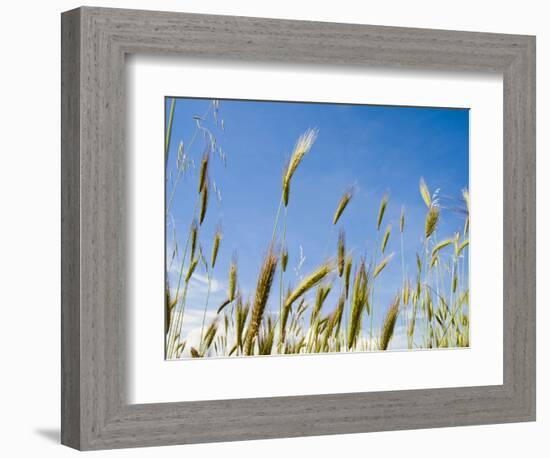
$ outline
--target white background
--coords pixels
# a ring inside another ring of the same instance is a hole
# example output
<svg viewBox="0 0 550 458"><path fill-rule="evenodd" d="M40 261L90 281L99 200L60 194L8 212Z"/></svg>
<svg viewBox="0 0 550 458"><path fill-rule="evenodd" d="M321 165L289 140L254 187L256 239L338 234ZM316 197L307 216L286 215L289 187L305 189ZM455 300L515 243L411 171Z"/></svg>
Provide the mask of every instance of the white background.
<svg viewBox="0 0 550 458"><path fill-rule="evenodd" d="M502 187L502 76L493 74L426 72L403 70L365 69L352 71L336 67L300 66L264 66L257 64L228 62L220 63L183 59L134 56L127 63L129 156L131 161L129 195L131 196L129 234L131 259L129 319L130 403L166 402L429 388L502 384L502 249L503 192ZM164 295L164 156L150 154L164 142L164 95L209 96L214 86L219 98L290 100L452 107L470 107L470 189L472 193L470 240L471 278L471 321L469 349L407 352L403 351L285 357L163 361L163 315L152 304L161 302ZM168 385L165 380L179 380Z"/></svg>
<svg viewBox="0 0 550 458"><path fill-rule="evenodd" d="M2 375L0 383L1 431L0 449L5 456L69 456L77 453L58 445L59 401L60 219L59 98L59 12L79 5L70 1L43 2L28 1L3 4L0 32L2 57L0 118L0 198L2 221L0 225L0 272ZM549 270L542 260L550 255L548 241L542 235L548 232L548 215L542 211L549 192L549 159L542 153L549 148L548 136L542 129L550 123L548 92L550 65L548 16L541 1L489 2L463 0L459 2L421 1L356 2L343 0L337 2L301 1L190 0L186 1L96 1L96 5L240 15L484 31L537 34L538 124L538 304L537 318L538 338L538 419L537 423L482 426L369 434L199 445L179 447L99 452L97 456L165 456L238 457L315 455L319 457L332 457L344 454L424 457L457 457L485 455L504 457L534 456L543 458L549 454L550 403L547 390L550 361L548 355L550 315L544 307L548 302L548 289L543 287Z"/></svg>

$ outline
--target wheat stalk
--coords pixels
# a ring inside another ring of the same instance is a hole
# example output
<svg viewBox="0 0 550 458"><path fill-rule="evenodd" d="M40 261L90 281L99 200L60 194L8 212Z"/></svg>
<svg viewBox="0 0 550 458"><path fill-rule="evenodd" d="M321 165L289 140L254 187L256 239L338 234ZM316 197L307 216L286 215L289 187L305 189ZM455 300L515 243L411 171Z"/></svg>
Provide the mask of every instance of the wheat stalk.
<svg viewBox="0 0 550 458"><path fill-rule="evenodd" d="M288 262L288 251L286 247L287 246L283 247L281 255L281 264L283 272L286 272L286 270Z"/></svg>
<svg viewBox="0 0 550 458"><path fill-rule="evenodd" d="M245 350L246 355L252 354L254 340L259 330L265 308L267 303L278 261L277 257L273 252L271 247L266 255L258 277L256 288L255 297L250 322L247 331Z"/></svg>
<svg viewBox="0 0 550 458"><path fill-rule="evenodd" d="M364 260L362 260L356 273L353 286L351 304L350 320L348 330L348 340L347 345L350 350L354 347L357 338L360 331L361 319L362 312L364 308L368 308L368 276L366 272Z"/></svg>
<svg viewBox="0 0 550 458"><path fill-rule="evenodd" d="M433 247L432 252L432 257L434 257L439 251L448 246L452 244L455 240L454 238L449 238L438 243Z"/></svg>
<svg viewBox="0 0 550 458"><path fill-rule="evenodd" d="M395 325L399 311L400 297L398 293L395 298L393 303L388 310L384 319L381 333L380 342L380 350L387 350L388 347L394 332Z"/></svg>
<svg viewBox="0 0 550 458"><path fill-rule="evenodd" d="M202 186L201 193L201 203L199 220L199 224L202 225L203 222L205 217L208 205L209 192L209 188L208 179L206 179L204 185Z"/></svg>
<svg viewBox="0 0 550 458"><path fill-rule="evenodd" d="M209 154L207 150L203 155L201 162L199 174L198 187L198 192L201 193L206 183L207 185L207 176L209 160Z"/></svg>
<svg viewBox="0 0 550 458"><path fill-rule="evenodd" d="M334 327L335 335L338 335L340 333L340 329L343 316L343 311L345 306L346 298L347 300L347 295L343 294L341 294L334 314Z"/></svg>
<svg viewBox="0 0 550 458"><path fill-rule="evenodd" d="M212 270L215 266L216 261L222 236L222 233L220 228L218 228L214 236L213 246L212 247L211 260L211 264Z"/></svg>
<svg viewBox="0 0 550 458"><path fill-rule="evenodd" d="M236 321L235 326L236 340L236 344L238 348L242 351L243 347L243 333L245 324L248 316L250 305L248 302L243 306L241 294L239 293L236 300Z"/></svg>
<svg viewBox="0 0 550 458"><path fill-rule="evenodd" d="M457 250L456 251L456 256L459 256L464 249L465 248L469 245L469 241L470 240L466 239L459 245Z"/></svg>
<svg viewBox="0 0 550 458"><path fill-rule="evenodd" d="M343 274L345 266L345 234L343 230L340 230L338 239L337 252L337 259L338 273L341 278Z"/></svg>
<svg viewBox="0 0 550 458"><path fill-rule="evenodd" d="M381 251L383 255L386 247L391 233L392 227L391 225L388 225L384 233L381 245Z"/></svg>
<svg viewBox="0 0 550 458"><path fill-rule="evenodd" d="M404 305L408 305L409 303L411 291L411 288L410 283L408 279L406 279L403 289L402 296L402 300Z"/></svg>
<svg viewBox="0 0 550 458"><path fill-rule="evenodd" d="M463 199L466 205L466 209L467 213L463 231L465 237L469 230L470 220L470 194L468 190L469 189L463 189L462 192Z"/></svg>
<svg viewBox="0 0 550 458"><path fill-rule="evenodd" d="M346 260L344 272L344 282L345 298L347 299L349 292L350 281L351 275L352 265L352 261L353 261L351 256L349 256Z"/></svg>
<svg viewBox="0 0 550 458"><path fill-rule="evenodd" d="M285 207L288 206L290 187L291 180L296 170L306 154L308 153L316 139L317 135L317 130L309 129L298 139L285 172L283 179L283 200Z"/></svg>
<svg viewBox="0 0 550 458"><path fill-rule="evenodd" d="M231 301L229 298L226 298L220 305L215 313L220 314L223 309L232 302Z"/></svg>
<svg viewBox="0 0 550 458"><path fill-rule="evenodd" d="M217 333L218 325L216 318L209 326L206 332L204 337L203 346L200 353L201 356L205 356L209 349Z"/></svg>
<svg viewBox="0 0 550 458"><path fill-rule="evenodd" d="M317 284L327 276L334 268L331 262L325 262L316 270L304 279L301 282L298 286L287 298L285 302L285 306L288 307L290 306L299 298L306 292Z"/></svg>
<svg viewBox="0 0 550 458"><path fill-rule="evenodd" d="M380 203L377 221L377 230L379 230L382 223L383 219L389 199L389 194L385 193L382 198Z"/></svg>
<svg viewBox="0 0 550 458"><path fill-rule="evenodd" d="M343 212L349 203L351 199L353 196L353 189L348 189L350 190L345 191L340 200L337 206L333 219L333 225L335 225L338 221Z"/></svg>
<svg viewBox="0 0 550 458"><path fill-rule="evenodd" d="M231 303L235 298L236 289L237 285L237 265L235 259L232 259L230 266L229 275L229 279L228 298Z"/></svg>
<svg viewBox="0 0 550 458"><path fill-rule="evenodd" d="M310 322L313 323L316 321L321 311L322 306L331 290L332 285L320 285L317 290L314 308L312 310L310 318Z"/></svg>
<svg viewBox="0 0 550 458"><path fill-rule="evenodd" d="M175 108L176 103L176 99L172 97L171 102L170 111L168 123L166 132L165 149L165 162L169 161L168 160L169 149L171 140L172 127Z"/></svg>
<svg viewBox="0 0 550 458"><path fill-rule="evenodd" d="M191 247L190 252L190 259L194 259L196 251L197 240L198 234L198 228L197 223L195 219L193 219L191 227L190 238Z"/></svg>
<svg viewBox="0 0 550 458"><path fill-rule="evenodd" d="M394 254L392 253L382 260L375 268L373 272L373 278L376 278L382 271L387 265L391 260L393 258Z"/></svg>
<svg viewBox="0 0 550 458"><path fill-rule="evenodd" d="M421 196L427 207L430 208L432 207L432 201L430 193L428 187L425 182L423 178L420 179L419 187Z"/></svg>
<svg viewBox="0 0 550 458"><path fill-rule="evenodd" d="M279 343L282 345L284 342L286 335L286 327L289 315L291 310L291 306L283 306L281 311L280 324ZM291 293L290 288L287 292L287 298ZM302 304L304 300L302 298Z"/></svg>
<svg viewBox="0 0 550 458"><path fill-rule="evenodd" d="M436 230L439 219L440 212L438 207L434 206L431 206L426 217L425 226L425 238L428 239Z"/></svg>
<svg viewBox="0 0 550 458"><path fill-rule="evenodd" d="M185 282L188 283L190 280L195 270L198 263L198 258L194 258L196 259L193 259L189 267L185 278Z"/></svg>
<svg viewBox="0 0 550 458"><path fill-rule="evenodd" d="M237 265L234 256L230 264L229 275L228 297L222 302L218 308L216 313L218 314L228 305L235 300L236 293L237 287Z"/></svg>
<svg viewBox="0 0 550 458"><path fill-rule="evenodd" d="M270 315L267 320L266 326L263 327L263 332L260 333L258 345L260 355L268 355L272 352L275 330L275 326Z"/></svg>

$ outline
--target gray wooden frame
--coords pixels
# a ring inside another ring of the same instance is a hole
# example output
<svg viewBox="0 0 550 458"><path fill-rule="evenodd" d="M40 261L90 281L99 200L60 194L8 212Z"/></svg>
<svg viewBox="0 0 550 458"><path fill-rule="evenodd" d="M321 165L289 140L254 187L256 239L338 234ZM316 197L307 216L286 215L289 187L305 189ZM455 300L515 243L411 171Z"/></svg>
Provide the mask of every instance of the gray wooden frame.
<svg viewBox="0 0 550 458"><path fill-rule="evenodd" d="M81 450L347 433L524 421L535 420L535 37L526 36L219 16L82 7L62 14L62 439L62 443ZM472 387L137 405L126 403L124 355L126 285L125 87L125 55L135 53L171 54L181 56L357 66L382 66L503 73L504 82L504 385Z"/></svg>

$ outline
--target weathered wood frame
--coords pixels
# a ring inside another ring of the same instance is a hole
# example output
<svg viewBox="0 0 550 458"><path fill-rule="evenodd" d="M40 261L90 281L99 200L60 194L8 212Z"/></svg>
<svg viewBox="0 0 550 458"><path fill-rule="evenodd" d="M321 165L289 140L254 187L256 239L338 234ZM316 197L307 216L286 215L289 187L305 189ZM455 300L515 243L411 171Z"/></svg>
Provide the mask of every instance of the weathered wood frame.
<svg viewBox="0 0 550 458"><path fill-rule="evenodd" d="M345 433L525 421L535 420L535 37L526 36L219 16L82 7L62 14L62 443L81 450ZM124 337L125 333L124 308L126 303L125 184L125 55L135 53L147 53L263 61L364 66L368 65L502 73L504 84L504 385L438 389L137 405L129 405L125 399Z"/></svg>

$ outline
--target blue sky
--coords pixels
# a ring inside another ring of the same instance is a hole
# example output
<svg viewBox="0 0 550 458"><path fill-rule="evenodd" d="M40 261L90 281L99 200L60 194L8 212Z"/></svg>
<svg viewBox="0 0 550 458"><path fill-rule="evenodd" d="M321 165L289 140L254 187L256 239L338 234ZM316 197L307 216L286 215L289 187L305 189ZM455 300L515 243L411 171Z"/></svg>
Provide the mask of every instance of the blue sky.
<svg viewBox="0 0 550 458"><path fill-rule="evenodd" d="M376 239L376 221L380 200L386 191L390 197L383 225L394 225L386 252L397 255L378 279L376 290L375 319L377 324L400 286L402 279L399 230L399 216L403 205L406 212L406 229L404 235L404 256L408 271L414 272L415 254L421 247L426 209L419 192L419 179L423 177L432 193L438 188L442 210L437 235L439 239L447 238L463 228L464 215L455 209L462 207L461 190L468 187L469 156L469 112L465 109L429 108L220 100L216 123L213 115L212 100L179 98L175 109L167 170L167 197L172 192L171 180L176 174L176 160L178 145L183 142L185 152L195 165L179 183L175 192L167 227L167 251L171 251L176 241L182 253L196 200L198 167L206 143L201 133L191 142L197 128L194 116L208 114L200 124L212 132L227 159L223 162L217 153L211 163L210 176L221 193L221 202L211 199L206 218L200 232L200 242L209 259L213 235L219 224L223 229L223 238L214 274L215 282L209 308L214 311L226 295L228 268L232 255L238 258L239 285L246 296L253 293L259 268L270 241L275 217L281 194L282 171L299 136L309 128L318 128L318 138L293 177L287 218L287 244L289 252L289 267L284 281L296 286L300 275L307 275L326 258L335 256L339 228L345 229L347 249L352 249L356 260L360 254L372 258ZM200 270L197 277L190 285L187 307L191 314L204 310L206 288ZM355 190L354 197L335 228L332 224L332 218L339 199L351 185ZM176 281L176 262L167 275L172 286ZM278 310L277 294L272 295L271 310ZM299 272L295 272L301 253L305 259ZM166 114L168 118L171 98L166 98ZM325 307L333 309L330 297ZM173 223L178 231L173 239Z"/></svg>

